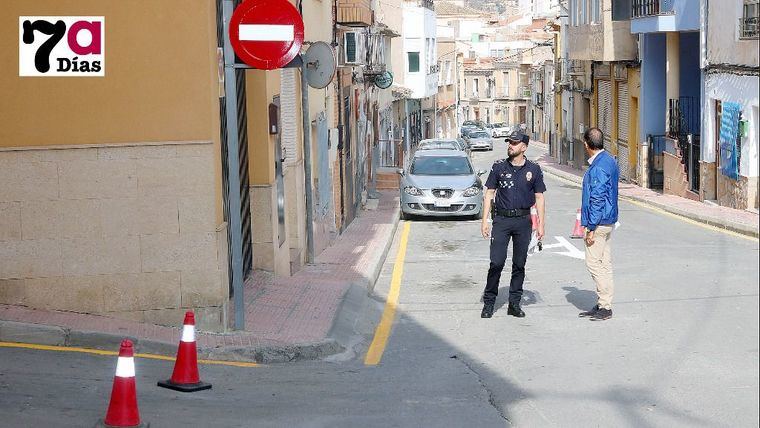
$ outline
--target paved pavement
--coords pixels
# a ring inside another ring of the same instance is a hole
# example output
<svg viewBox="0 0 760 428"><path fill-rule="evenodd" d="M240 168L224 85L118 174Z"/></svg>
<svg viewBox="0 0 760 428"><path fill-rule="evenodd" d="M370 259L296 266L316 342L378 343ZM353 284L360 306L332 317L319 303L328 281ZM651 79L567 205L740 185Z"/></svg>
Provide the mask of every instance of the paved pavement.
<svg viewBox="0 0 760 428"><path fill-rule="evenodd" d="M629 183L620 183L619 188L619 194L621 198L639 202L706 224L754 237L759 237L760 219L757 212L753 212L706 204L673 195L665 195L660 192ZM565 165L558 164L548 154L546 145L536 141L531 143L534 147L537 162L541 165L545 172L580 185L582 181L583 172Z"/></svg>
<svg viewBox="0 0 760 428"><path fill-rule="evenodd" d="M256 271L245 284L246 316L246 331L223 334L200 333L197 337L200 355L207 358L265 362L279 362L319 358L343 352L352 339L350 332L344 331L357 321L357 307L361 307L361 289L365 297L374 284L397 226L399 216L397 192L387 191L382 193L376 207L362 212L331 247L318 256L315 263L307 266L292 277L275 279L268 272ZM37 310L18 306L0 305L0 341L40 343L50 345L79 346L115 350L123 337L133 338L138 351L175 355L181 327L166 327L99 316L56 311ZM354 299L345 299L353 287Z"/></svg>

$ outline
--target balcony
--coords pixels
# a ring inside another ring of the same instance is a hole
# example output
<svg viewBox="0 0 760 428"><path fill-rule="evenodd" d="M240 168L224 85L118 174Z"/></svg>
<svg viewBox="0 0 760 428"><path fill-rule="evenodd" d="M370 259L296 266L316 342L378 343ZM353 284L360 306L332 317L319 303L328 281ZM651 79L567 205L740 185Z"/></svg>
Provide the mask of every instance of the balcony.
<svg viewBox="0 0 760 428"><path fill-rule="evenodd" d="M418 0L418 6L424 8L435 11L434 5L434 1L432 0Z"/></svg>
<svg viewBox="0 0 760 428"><path fill-rule="evenodd" d="M534 104L539 107L543 107L544 103L544 94L539 92L535 94Z"/></svg>
<svg viewBox="0 0 760 428"><path fill-rule="evenodd" d="M690 0L632 0L631 7L631 34L691 31L700 30L700 9L697 2Z"/></svg>
<svg viewBox="0 0 760 428"><path fill-rule="evenodd" d="M371 26L373 23L373 12L371 6L370 0L338 0L337 9L337 23L342 25L364 27Z"/></svg>
<svg viewBox="0 0 760 428"><path fill-rule="evenodd" d="M759 39L759 29L760 19L756 16L753 17L746 17L740 18L739 22L740 36L741 39Z"/></svg>

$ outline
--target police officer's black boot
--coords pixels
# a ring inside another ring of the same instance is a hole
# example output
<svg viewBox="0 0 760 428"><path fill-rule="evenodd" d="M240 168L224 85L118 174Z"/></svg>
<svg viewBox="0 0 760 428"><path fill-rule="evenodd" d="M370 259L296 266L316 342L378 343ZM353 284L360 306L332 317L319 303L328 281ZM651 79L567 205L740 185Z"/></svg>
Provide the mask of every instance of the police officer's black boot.
<svg viewBox="0 0 760 428"><path fill-rule="evenodd" d="M490 303L486 302L481 313L481 318L490 318L493 316L494 308L494 303Z"/></svg>
<svg viewBox="0 0 760 428"><path fill-rule="evenodd" d="M521 309L519 305L514 305L510 303L508 307L508 315L511 315L520 318L525 317L525 312Z"/></svg>

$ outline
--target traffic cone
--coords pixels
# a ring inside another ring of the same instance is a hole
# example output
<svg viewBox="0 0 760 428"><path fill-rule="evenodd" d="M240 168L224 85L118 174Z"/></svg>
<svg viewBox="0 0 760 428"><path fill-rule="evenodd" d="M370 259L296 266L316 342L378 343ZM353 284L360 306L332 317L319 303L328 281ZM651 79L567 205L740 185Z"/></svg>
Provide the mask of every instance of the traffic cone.
<svg viewBox="0 0 760 428"><path fill-rule="evenodd" d="M109 406L107 412L105 419L98 422L95 427L144 427L149 426L141 423L137 402L133 345L130 340L124 339L121 343Z"/></svg>
<svg viewBox="0 0 760 428"><path fill-rule="evenodd" d="M538 222L539 220L536 207L535 208L535 205L530 208L531 219L532 221L532 229L533 231L537 230Z"/></svg>
<svg viewBox="0 0 760 428"><path fill-rule="evenodd" d="M194 313L191 311L187 311L185 317L182 335L179 346L172 376L169 380L158 382L158 386L182 392L193 392L212 388L211 384L205 383L200 381L197 363L197 351L195 337L195 324Z"/></svg>
<svg viewBox="0 0 760 428"><path fill-rule="evenodd" d="M572 232L571 237L572 238L576 239L580 239L584 238L584 233L583 229L581 225L581 209L578 209L577 212L575 225Z"/></svg>

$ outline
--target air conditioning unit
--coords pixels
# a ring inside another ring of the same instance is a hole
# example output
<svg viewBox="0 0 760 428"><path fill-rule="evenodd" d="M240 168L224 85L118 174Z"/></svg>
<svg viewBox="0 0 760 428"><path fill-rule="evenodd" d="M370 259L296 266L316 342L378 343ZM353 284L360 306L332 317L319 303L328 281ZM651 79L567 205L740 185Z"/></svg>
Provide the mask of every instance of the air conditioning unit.
<svg viewBox="0 0 760 428"><path fill-rule="evenodd" d="M366 37L363 32L355 31L351 31L343 33L343 46L342 65L363 65L366 61Z"/></svg>

